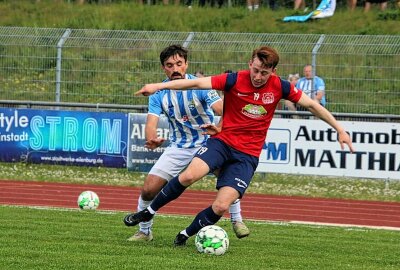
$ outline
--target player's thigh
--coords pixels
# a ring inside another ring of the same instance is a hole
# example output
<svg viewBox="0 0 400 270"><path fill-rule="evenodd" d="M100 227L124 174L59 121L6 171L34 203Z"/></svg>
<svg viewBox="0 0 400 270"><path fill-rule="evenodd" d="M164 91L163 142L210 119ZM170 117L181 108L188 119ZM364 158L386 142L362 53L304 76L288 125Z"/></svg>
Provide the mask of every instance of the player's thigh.
<svg viewBox="0 0 400 270"><path fill-rule="evenodd" d="M206 163L201 159L197 157L194 157L192 161L189 165L181 174L179 178L180 181L183 185L188 186L196 182L209 173L210 169L207 163Z"/></svg>
<svg viewBox="0 0 400 270"><path fill-rule="evenodd" d="M258 158L247 154L239 153L234 161L229 163L225 164L221 171L217 180L217 189L227 186L231 187L239 192L239 198L241 198L245 192L249 185L256 169L258 165Z"/></svg>
<svg viewBox="0 0 400 270"><path fill-rule="evenodd" d="M194 148L187 148L167 147L163 153L154 165L150 171L149 174L157 176L167 181L168 181L177 175L185 168L186 168L199 148L200 147Z"/></svg>
<svg viewBox="0 0 400 270"><path fill-rule="evenodd" d="M210 172L218 171L230 157L231 152L230 147L220 140L215 138L211 138L206 141L206 144L199 149L195 156L195 157L200 159L204 161L208 166Z"/></svg>

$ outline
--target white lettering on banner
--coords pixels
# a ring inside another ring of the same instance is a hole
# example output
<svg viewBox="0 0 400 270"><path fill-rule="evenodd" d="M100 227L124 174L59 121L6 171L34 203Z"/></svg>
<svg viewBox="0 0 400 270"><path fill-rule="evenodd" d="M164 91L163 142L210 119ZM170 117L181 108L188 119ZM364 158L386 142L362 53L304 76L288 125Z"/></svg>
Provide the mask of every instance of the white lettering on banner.
<svg viewBox="0 0 400 270"><path fill-rule="evenodd" d="M145 124L133 124L132 126L132 130L130 138L133 139L137 139L144 140L145 138ZM169 134L169 130L165 128L157 128L156 133L157 131L157 136L160 137L167 139L168 139Z"/></svg>
<svg viewBox="0 0 400 270"><path fill-rule="evenodd" d="M24 130L22 133L23 134L16 134L12 132L8 134L2 134L0 131L0 142L18 142L27 141L29 136L28 135Z"/></svg>
<svg viewBox="0 0 400 270"><path fill-rule="evenodd" d="M133 144L132 146L131 144L130 150L136 152L153 152L160 153L164 152L166 147L158 147L154 149L150 149L144 146L140 146Z"/></svg>
<svg viewBox="0 0 400 270"><path fill-rule="evenodd" d="M5 131L8 132L9 132L12 127L16 128L20 127L24 128L28 126L29 122L29 121L28 117L24 115L20 116L18 110L15 110L13 116L8 116L3 114L5 113L0 113L0 127L1 129L6 128Z"/></svg>

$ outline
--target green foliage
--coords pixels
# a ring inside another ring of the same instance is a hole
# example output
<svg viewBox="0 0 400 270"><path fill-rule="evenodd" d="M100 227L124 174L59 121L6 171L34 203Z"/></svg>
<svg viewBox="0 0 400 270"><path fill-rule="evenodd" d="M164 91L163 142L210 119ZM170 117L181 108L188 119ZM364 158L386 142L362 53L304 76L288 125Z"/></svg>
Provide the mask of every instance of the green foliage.
<svg viewBox="0 0 400 270"><path fill-rule="evenodd" d="M2 219L0 226L0 269L159 269L225 269L228 265L230 269L384 269L400 269L398 244L400 240L400 231L391 231L354 228L326 227L257 222L247 222L253 232L249 237L241 240L234 238L229 220L222 220L217 224L225 229L230 237L230 247L223 256L213 256L197 253L194 243L194 237L190 238L186 247L172 248L172 242L177 232L191 222L192 218L157 215L154 231L155 239L149 243L133 243L125 240L135 232L132 228L125 227L122 222L124 213L116 212L90 212L75 210L45 209L5 206L0 206L0 215Z"/></svg>

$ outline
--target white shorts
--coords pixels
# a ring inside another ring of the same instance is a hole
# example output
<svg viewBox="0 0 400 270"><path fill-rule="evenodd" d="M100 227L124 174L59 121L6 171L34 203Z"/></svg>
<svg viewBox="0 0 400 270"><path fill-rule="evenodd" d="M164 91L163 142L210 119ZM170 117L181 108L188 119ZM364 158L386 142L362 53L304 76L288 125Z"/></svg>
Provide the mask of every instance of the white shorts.
<svg viewBox="0 0 400 270"><path fill-rule="evenodd" d="M178 148L174 146L170 146L172 147L167 147L163 153L151 169L149 174L156 175L168 181L180 173L184 169L189 165L194 156L201 147L187 148Z"/></svg>

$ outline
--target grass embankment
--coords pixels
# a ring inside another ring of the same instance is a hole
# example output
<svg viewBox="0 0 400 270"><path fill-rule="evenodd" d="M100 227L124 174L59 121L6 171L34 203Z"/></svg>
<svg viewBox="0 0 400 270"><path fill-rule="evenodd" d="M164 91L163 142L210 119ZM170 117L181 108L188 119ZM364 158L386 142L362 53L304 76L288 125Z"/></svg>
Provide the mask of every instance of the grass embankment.
<svg viewBox="0 0 400 270"><path fill-rule="evenodd" d="M190 10L183 4L179 6L171 5L167 6L157 5L141 5L131 2L120 1L110 4L90 4L78 5L73 1L49 1L43 0L38 3L34 1L0 1L0 26L18 26L56 28L131 30L171 31L222 32L257 33L326 34L393 35L398 35L400 26L400 10L390 4L387 11L381 12L376 8L365 14L361 6L351 13L346 7L337 7L334 16L318 20L311 20L304 23L286 23L281 20L286 16L293 15L292 4L285 7L281 5L277 10L272 10L265 4L256 12L249 12L245 6L225 7L220 9L208 7L202 8L195 6Z"/></svg>

